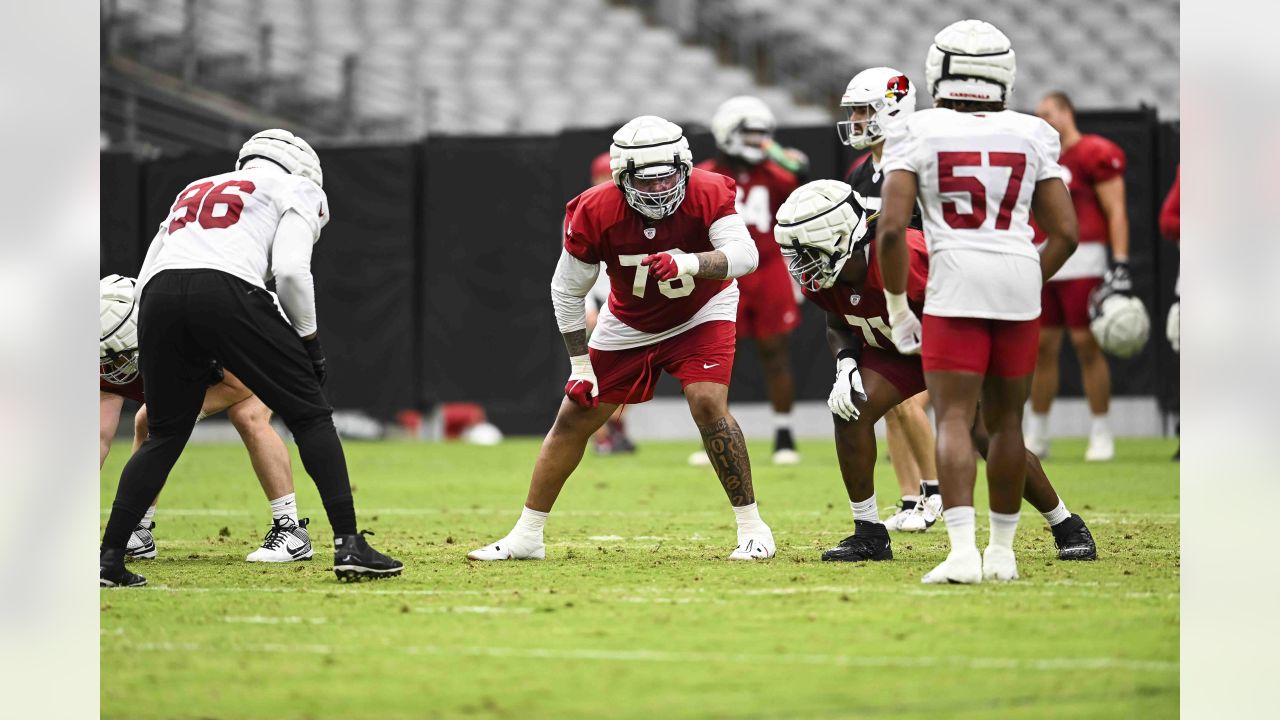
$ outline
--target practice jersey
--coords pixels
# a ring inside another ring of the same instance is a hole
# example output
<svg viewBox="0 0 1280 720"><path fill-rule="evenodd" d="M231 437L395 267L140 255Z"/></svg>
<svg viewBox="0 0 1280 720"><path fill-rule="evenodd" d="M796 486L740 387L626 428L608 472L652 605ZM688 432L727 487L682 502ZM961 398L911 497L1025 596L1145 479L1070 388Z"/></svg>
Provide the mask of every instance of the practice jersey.
<svg viewBox="0 0 1280 720"><path fill-rule="evenodd" d="M883 281L878 265L874 241L869 246L867 275L862 288L857 290L837 282L828 288L815 291L805 289L804 294L816 305L829 313L843 317L846 325L860 335L865 345L897 354L897 349L892 339ZM907 290L908 304L918 315L922 313L929 271L929 259L928 250L922 232L909 228L905 234L910 258Z"/></svg>
<svg viewBox="0 0 1280 720"><path fill-rule="evenodd" d="M1076 251L1051 279L1062 280L1104 276L1108 266L1107 243L1109 236L1107 221L1094 187L1097 184L1123 175L1126 167L1126 157L1122 149L1114 143L1098 135L1085 134L1073 145L1061 153L1059 162L1066 172L1068 185L1077 219L1079 244ZM1037 245L1045 240L1045 234L1037 226L1036 231Z"/></svg>
<svg viewBox="0 0 1280 720"><path fill-rule="evenodd" d="M853 200L863 211L867 218L880 211L882 203L883 168L875 163L874 158L869 152L861 161L853 166L847 175L845 182L850 185L854 193ZM909 227L921 230L923 226L918 203L913 209Z"/></svg>
<svg viewBox="0 0 1280 720"><path fill-rule="evenodd" d="M732 178L736 184L735 201L737 212L742 218L757 247L759 256L757 273L770 264L782 262L782 254L773 234L777 212L785 200L800 185L796 176L771 159L740 170L718 159L711 159L698 164L697 168Z"/></svg>
<svg viewBox="0 0 1280 720"><path fill-rule="evenodd" d="M689 176L686 196L674 214L656 222L643 217L626 203L622 193L613 183L598 184L570 201L566 207L564 248L570 255L587 264L603 263L610 281L610 295L591 337L591 346L605 351L651 344L708 320L736 320L738 293L735 281L685 277L659 282L650 275L649 268L640 264L645 256L665 251L697 253L714 251L708 232L715 221L736 214L734 180L696 168Z"/></svg>
<svg viewBox="0 0 1280 720"><path fill-rule="evenodd" d="M271 251L278 224L287 211L294 210L309 224L317 237L330 218L326 194L318 185L307 179L266 168L248 168L194 181L178 194L169 214L160 225L162 245L147 271L147 277L138 278L138 293L151 277L163 270L205 268L224 271L264 290L271 273Z"/></svg>
<svg viewBox="0 0 1280 720"><path fill-rule="evenodd" d="M938 108L919 111L891 129L885 145L883 173L906 169L917 176L919 200L932 269L924 312L939 316L985 318L1003 320L1029 320L1039 316L1041 283L1038 254L1032 242L1031 203L1036 183L1066 176L1058 162L1059 140L1057 132L1040 118L1010 111L967 113Z"/></svg>

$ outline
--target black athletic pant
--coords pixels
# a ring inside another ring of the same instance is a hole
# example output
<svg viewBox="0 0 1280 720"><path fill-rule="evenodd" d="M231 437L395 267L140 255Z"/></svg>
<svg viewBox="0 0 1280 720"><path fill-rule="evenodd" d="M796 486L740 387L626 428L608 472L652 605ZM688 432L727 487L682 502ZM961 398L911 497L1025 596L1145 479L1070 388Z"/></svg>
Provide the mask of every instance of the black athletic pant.
<svg viewBox="0 0 1280 720"><path fill-rule="evenodd" d="M357 527L344 453L332 421L332 410L326 402L304 346L294 330L281 315L269 293L223 271L202 270L164 270L146 284L139 311L139 360L149 418L149 436L123 470L102 544L104 548L125 548L130 534L161 489L190 436L205 396L210 361L215 359L234 374L287 424L294 437L304 466L318 488L335 535L355 534Z"/></svg>

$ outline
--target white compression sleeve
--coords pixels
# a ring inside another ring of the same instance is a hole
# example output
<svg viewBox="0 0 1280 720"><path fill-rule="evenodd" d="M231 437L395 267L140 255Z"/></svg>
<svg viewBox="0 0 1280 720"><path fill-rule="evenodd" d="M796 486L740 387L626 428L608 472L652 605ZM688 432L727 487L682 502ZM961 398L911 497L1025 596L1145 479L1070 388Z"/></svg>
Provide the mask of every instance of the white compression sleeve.
<svg viewBox="0 0 1280 720"><path fill-rule="evenodd" d="M736 278L748 274L756 269L759 259L759 252L740 215L734 214L720 218L713 223L709 229L709 239L714 247L724 253L728 261L728 278Z"/></svg>
<svg viewBox="0 0 1280 720"><path fill-rule="evenodd" d="M281 306L298 334L305 337L317 331L317 324L313 277L310 270L311 253L316 236L310 224L296 211L290 210L281 218L273 241L272 254L272 269Z"/></svg>
<svg viewBox="0 0 1280 720"><path fill-rule="evenodd" d="M551 282L552 301L558 327L562 334L586 328L585 297L591 290L596 281L600 271L600 265L582 262L563 249Z"/></svg>

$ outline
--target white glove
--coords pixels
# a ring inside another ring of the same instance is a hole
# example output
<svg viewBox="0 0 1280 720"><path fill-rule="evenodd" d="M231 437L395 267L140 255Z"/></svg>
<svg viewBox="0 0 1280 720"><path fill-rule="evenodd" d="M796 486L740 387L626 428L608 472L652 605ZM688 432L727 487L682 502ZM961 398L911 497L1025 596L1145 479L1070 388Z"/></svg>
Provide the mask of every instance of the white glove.
<svg viewBox="0 0 1280 720"><path fill-rule="evenodd" d="M596 407L599 401L598 382L592 366L589 355L571 356L571 374L565 386L565 395L573 402L583 407L592 408Z"/></svg>
<svg viewBox="0 0 1280 720"><path fill-rule="evenodd" d="M1166 335L1175 353L1180 353L1180 300L1174 302L1169 309L1166 328Z"/></svg>
<svg viewBox="0 0 1280 720"><path fill-rule="evenodd" d="M885 295L890 321L892 340L900 353L906 355L918 355L921 351L921 324L919 319L910 308L905 293L895 294L886 291Z"/></svg>
<svg viewBox="0 0 1280 720"><path fill-rule="evenodd" d="M854 359L845 357L837 361L836 378L828 400L828 405L832 413L847 421L856 421L860 415L859 405L865 403L867 399L858 367Z"/></svg>

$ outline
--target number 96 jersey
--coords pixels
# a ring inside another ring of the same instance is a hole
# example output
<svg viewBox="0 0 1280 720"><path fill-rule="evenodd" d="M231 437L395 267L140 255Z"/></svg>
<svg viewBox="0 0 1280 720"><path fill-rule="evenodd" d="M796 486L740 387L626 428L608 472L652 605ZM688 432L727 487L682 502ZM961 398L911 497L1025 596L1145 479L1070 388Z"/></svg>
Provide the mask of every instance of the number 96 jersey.
<svg viewBox="0 0 1280 720"><path fill-rule="evenodd" d="M875 348L895 355L899 354L892 340L883 282L880 272L873 242L869 245L868 268L863 286L860 290L837 282L828 288L816 291L804 290L805 296L828 313L842 317L845 323L863 342L864 348ZM923 235L917 230L908 228L905 235L910 259L907 292L909 304L917 315L921 315L929 272L929 255Z"/></svg>
<svg viewBox="0 0 1280 720"><path fill-rule="evenodd" d="M269 168L247 168L194 181L178 194L159 230L160 248L148 270L148 277L138 279L139 292L148 278L163 270L204 268L224 271L264 290L271 273L270 258L277 227L286 212L293 209L310 225L316 239L330 218L325 192L312 181Z"/></svg>
<svg viewBox="0 0 1280 720"><path fill-rule="evenodd" d="M716 250L710 239L713 225L736 217L734 180L696 168L690 174L685 198L673 214L657 222L648 220L628 206L621 192L612 182L597 185L567 203L564 231L564 249L578 260L593 265L603 262L610 281L610 295L591 337L590 346L602 350L620 350L654 344L712 319L735 321L739 294L735 281L684 277L658 282L640 262L648 255L661 252L700 253Z"/></svg>

